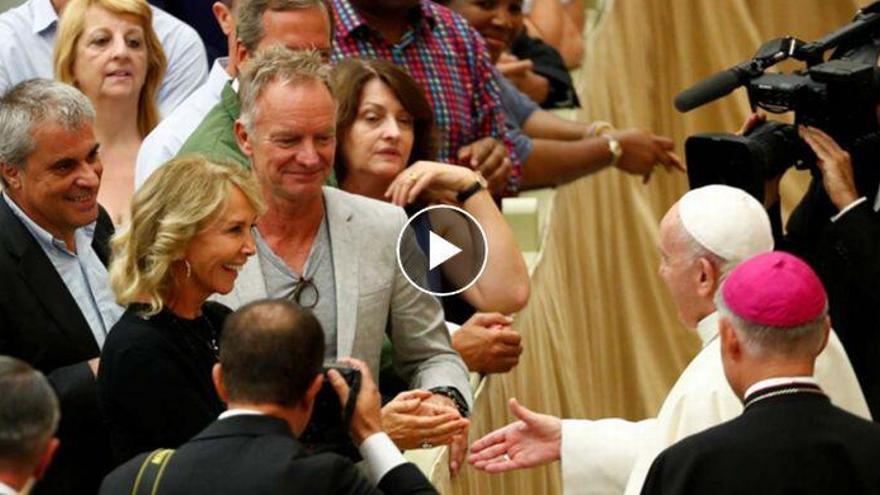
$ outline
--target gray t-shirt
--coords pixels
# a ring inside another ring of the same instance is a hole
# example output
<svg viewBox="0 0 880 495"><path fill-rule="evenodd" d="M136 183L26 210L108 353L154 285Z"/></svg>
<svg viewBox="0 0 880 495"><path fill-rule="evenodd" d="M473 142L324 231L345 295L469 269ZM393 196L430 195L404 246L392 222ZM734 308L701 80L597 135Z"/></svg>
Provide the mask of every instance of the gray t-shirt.
<svg viewBox="0 0 880 495"><path fill-rule="evenodd" d="M271 249L255 227L254 231L257 253L269 298L288 299L297 302L306 309L310 309L322 326L325 336L325 360L335 362L337 355L337 346L335 280L330 237L325 214L304 266L304 278L312 282L302 285L299 301L294 298L294 292L303 277L295 272L279 257ZM317 304L309 308L317 300Z"/></svg>
<svg viewBox="0 0 880 495"><path fill-rule="evenodd" d="M522 128L526 121L534 112L539 111L540 107L520 91L508 80L504 76L499 76L500 95L507 127L518 156L524 162L531 153L533 148L532 139L526 135Z"/></svg>

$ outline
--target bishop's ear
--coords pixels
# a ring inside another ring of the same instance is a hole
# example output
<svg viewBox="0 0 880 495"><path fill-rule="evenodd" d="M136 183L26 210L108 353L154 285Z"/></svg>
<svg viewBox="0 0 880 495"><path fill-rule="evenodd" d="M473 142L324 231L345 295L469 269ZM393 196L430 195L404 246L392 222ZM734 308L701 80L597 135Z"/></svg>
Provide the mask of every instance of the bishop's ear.
<svg viewBox="0 0 880 495"><path fill-rule="evenodd" d="M719 333L721 345L722 360L727 361L738 362L742 360L743 354L743 349L742 342L736 332L733 325L728 317L723 317L719 319Z"/></svg>

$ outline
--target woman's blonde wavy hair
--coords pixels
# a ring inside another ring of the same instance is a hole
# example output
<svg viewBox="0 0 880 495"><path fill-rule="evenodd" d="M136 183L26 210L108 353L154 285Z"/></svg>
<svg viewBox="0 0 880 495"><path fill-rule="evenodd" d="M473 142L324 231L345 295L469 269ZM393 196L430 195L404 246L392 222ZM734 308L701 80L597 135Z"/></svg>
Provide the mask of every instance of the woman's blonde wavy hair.
<svg viewBox="0 0 880 495"><path fill-rule="evenodd" d="M167 62L165 54L152 25L152 9L145 0L70 0L62 13L54 47L54 72L58 80L77 87L73 71L76 54L76 48L85 28L86 13L89 7L96 5L118 15L129 14L140 18L147 50L147 65L145 81L139 96L137 122L140 135L144 137L159 123L160 116L157 104L157 94L166 70Z"/></svg>
<svg viewBox="0 0 880 495"><path fill-rule="evenodd" d="M210 162L201 155L190 155L171 160L155 171L135 194L131 204L130 219L111 240L112 260L109 271L111 285L118 303L124 306L139 302L148 303L147 316L160 312L174 287L171 272L172 263L181 258L195 235L212 222L214 215L221 213L235 186L242 191L253 208L261 215L265 209L260 189L251 171L236 164L221 164Z"/></svg>

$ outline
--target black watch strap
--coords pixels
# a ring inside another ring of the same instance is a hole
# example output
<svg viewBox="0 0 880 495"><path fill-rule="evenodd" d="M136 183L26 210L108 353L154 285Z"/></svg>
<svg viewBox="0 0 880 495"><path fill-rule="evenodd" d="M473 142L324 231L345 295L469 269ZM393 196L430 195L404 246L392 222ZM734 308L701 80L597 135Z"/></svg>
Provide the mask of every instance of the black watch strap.
<svg viewBox="0 0 880 495"><path fill-rule="evenodd" d="M473 184L461 191L457 194L456 199L459 204L463 204L469 198L484 188L483 184L480 183L480 181L475 181Z"/></svg>
<svg viewBox="0 0 880 495"><path fill-rule="evenodd" d="M441 387L436 387L429 390L430 392L448 397L453 400L462 417L469 417L469 407L461 394L455 387L443 386Z"/></svg>

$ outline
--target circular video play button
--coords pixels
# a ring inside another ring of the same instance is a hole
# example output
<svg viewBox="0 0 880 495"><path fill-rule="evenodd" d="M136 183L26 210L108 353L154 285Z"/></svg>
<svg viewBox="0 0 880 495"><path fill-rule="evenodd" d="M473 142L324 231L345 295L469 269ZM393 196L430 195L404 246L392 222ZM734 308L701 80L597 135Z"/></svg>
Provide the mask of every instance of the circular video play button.
<svg viewBox="0 0 880 495"><path fill-rule="evenodd" d="M455 295L471 287L483 273L488 259L488 246L484 229L469 213L458 207L442 205L426 207L410 217L399 235L397 246L397 258L399 266L407 280L419 290L438 297Z"/></svg>

